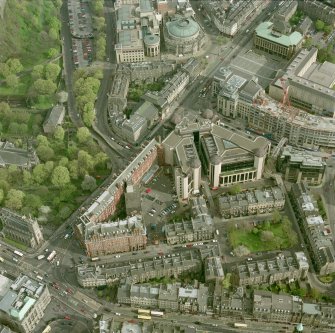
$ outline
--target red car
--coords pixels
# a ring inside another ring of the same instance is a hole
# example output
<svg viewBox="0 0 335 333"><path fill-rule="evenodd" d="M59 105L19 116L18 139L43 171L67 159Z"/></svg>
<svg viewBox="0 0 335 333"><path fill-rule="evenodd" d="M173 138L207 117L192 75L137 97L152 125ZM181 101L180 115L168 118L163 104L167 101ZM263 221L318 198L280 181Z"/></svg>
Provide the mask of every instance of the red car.
<svg viewBox="0 0 335 333"><path fill-rule="evenodd" d="M70 315L69 317L68 315L63 318L66 320L71 320Z"/></svg>
<svg viewBox="0 0 335 333"><path fill-rule="evenodd" d="M73 291L69 288L66 289L66 290L69 294L73 294Z"/></svg>

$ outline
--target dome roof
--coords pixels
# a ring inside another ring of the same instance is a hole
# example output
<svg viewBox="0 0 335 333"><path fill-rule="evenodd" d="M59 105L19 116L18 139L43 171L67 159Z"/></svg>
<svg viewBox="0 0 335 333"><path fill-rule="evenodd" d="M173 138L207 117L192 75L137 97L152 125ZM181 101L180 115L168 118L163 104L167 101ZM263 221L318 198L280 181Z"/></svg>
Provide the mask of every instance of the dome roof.
<svg viewBox="0 0 335 333"><path fill-rule="evenodd" d="M208 109L204 110L203 110L202 114L201 112L202 117L206 119L210 119L213 118L214 114L212 110Z"/></svg>
<svg viewBox="0 0 335 333"><path fill-rule="evenodd" d="M221 158L216 154L217 155L213 155L210 159L211 164L216 165L217 165L221 163Z"/></svg>
<svg viewBox="0 0 335 333"><path fill-rule="evenodd" d="M181 18L174 21L168 22L167 27L169 34L176 38L189 38L195 35L199 32L199 27L198 23L191 19L185 18Z"/></svg>
<svg viewBox="0 0 335 333"><path fill-rule="evenodd" d="M192 158L189 162L189 166L192 168L199 168L201 165L200 160L196 157Z"/></svg>
<svg viewBox="0 0 335 333"><path fill-rule="evenodd" d="M156 45L160 40L159 36L151 34L150 35L146 35L144 38L144 43L147 45Z"/></svg>

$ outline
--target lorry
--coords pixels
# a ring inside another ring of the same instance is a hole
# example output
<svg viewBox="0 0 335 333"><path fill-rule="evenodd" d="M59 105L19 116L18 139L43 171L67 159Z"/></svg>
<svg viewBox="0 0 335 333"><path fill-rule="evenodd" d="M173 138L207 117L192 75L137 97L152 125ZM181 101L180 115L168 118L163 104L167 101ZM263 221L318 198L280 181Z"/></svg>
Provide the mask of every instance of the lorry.
<svg viewBox="0 0 335 333"><path fill-rule="evenodd" d="M56 255L56 251L54 249L49 255L47 258L48 261L50 262L54 259Z"/></svg>

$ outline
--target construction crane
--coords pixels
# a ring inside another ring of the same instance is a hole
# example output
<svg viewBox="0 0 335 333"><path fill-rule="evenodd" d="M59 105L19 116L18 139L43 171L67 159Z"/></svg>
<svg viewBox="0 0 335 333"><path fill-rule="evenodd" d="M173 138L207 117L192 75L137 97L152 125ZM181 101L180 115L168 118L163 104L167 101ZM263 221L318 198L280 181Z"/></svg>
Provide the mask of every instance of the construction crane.
<svg viewBox="0 0 335 333"><path fill-rule="evenodd" d="M286 111L288 111L290 115L290 119L293 120L299 113L299 109L291 107L291 104L289 98L288 92L288 88L286 84L285 83L286 79L283 77L281 77L280 80L283 91L283 95L282 104L284 108L285 106Z"/></svg>

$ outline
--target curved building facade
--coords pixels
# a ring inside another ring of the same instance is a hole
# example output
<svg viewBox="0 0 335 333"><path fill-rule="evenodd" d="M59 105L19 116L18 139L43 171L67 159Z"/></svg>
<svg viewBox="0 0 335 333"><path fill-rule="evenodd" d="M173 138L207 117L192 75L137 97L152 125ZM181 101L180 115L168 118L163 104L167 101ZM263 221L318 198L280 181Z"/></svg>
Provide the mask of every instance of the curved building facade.
<svg viewBox="0 0 335 333"><path fill-rule="evenodd" d="M150 34L151 35L146 35L144 38L145 51L145 55L151 57L159 55L160 51L160 37L156 35Z"/></svg>
<svg viewBox="0 0 335 333"><path fill-rule="evenodd" d="M165 43L167 50L176 55L192 53L193 54L199 51L203 47L205 40L205 36L203 32L198 23L191 18L178 17L170 21L166 22L164 29L164 37Z"/></svg>

